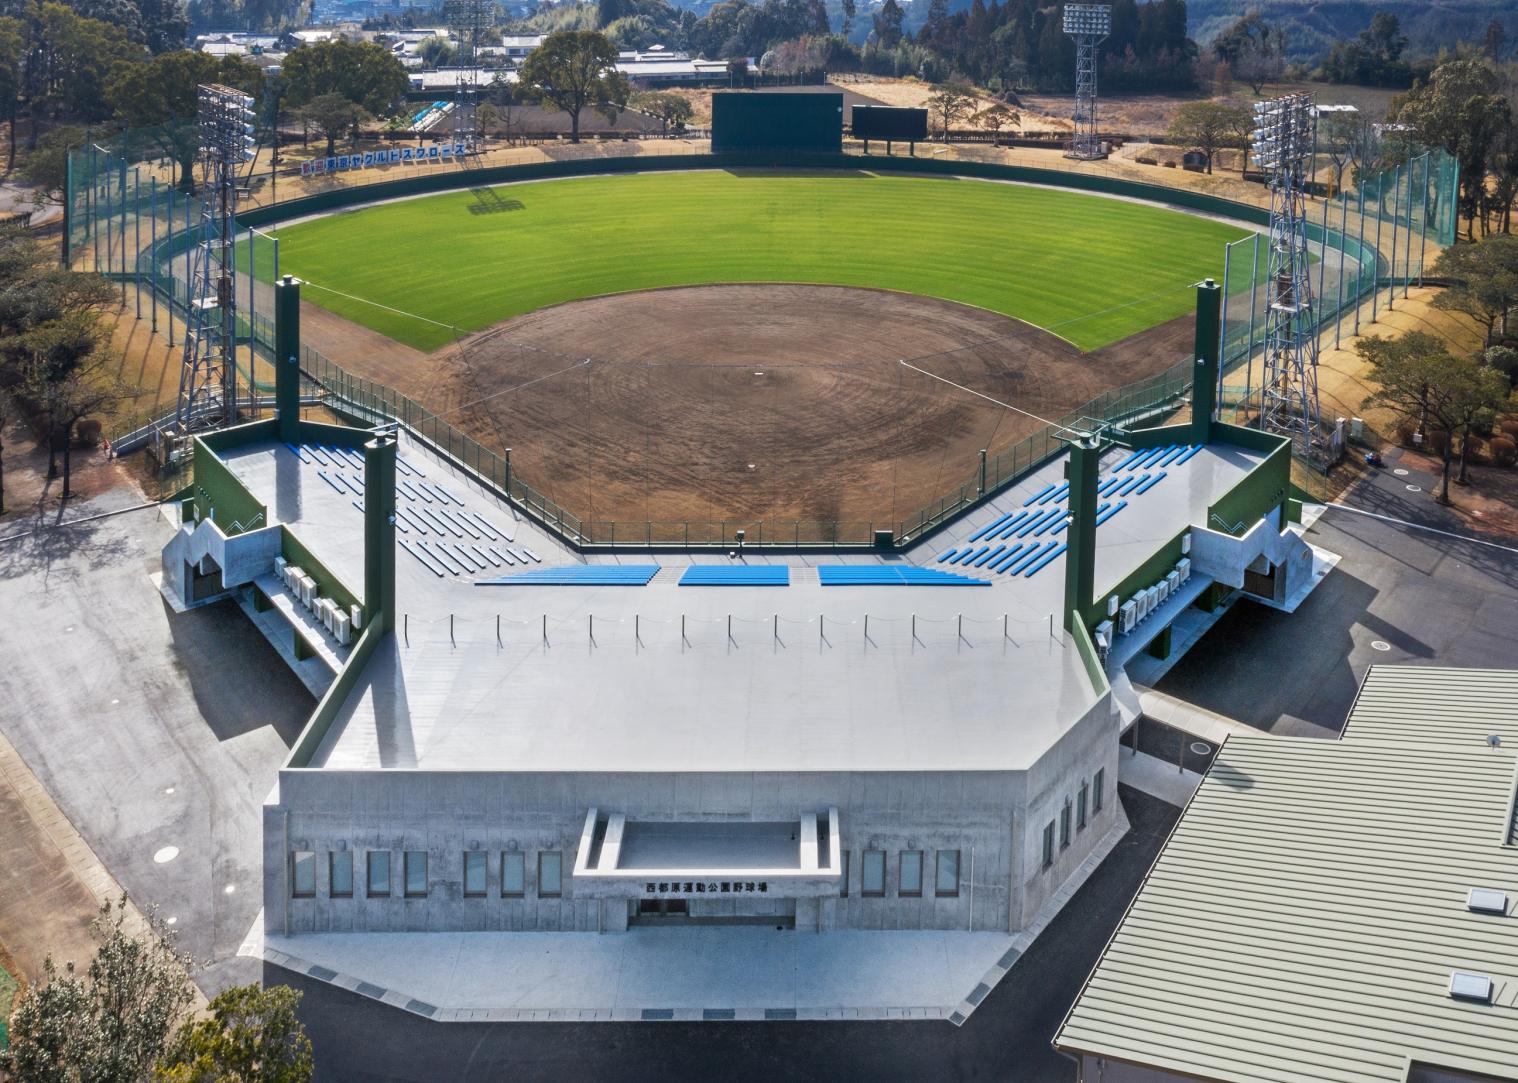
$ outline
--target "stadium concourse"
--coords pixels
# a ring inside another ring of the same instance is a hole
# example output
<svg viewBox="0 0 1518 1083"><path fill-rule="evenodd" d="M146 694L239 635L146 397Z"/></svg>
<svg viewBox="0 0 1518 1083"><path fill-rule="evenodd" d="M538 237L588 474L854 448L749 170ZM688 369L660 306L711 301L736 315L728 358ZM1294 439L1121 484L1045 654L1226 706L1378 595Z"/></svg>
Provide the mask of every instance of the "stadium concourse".
<svg viewBox="0 0 1518 1083"><path fill-rule="evenodd" d="M1170 654L1176 619L1217 607L1239 589L1287 609L1315 582L1313 553L1294 528L1286 441L1214 420L1220 289L1198 287L1198 361L1191 421L1164 427L1071 434L1070 449L1038 465L926 539L824 551L761 547L584 552L416 431L303 421L296 365L278 365L278 416L197 439L195 489L163 557L163 588L177 607L232 595L321 699L264 808L264 913L247 951L436 1020L551 1018L965 1017L1127 830L1116 789L1129 659ZM298 356L299 283L280 283L278 356ZM637 961L659 980L603 980Z"/></svg>

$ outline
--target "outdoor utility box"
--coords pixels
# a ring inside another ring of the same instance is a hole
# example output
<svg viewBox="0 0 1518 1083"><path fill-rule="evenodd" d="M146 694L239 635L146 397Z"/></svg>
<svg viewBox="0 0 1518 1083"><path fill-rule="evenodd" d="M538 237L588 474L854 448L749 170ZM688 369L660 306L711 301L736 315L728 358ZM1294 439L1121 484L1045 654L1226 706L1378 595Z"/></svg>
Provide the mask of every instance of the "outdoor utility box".
<svg viewBox="0 0 1518 1083"><path fill-rule="evenodd" d="M818 153L842 153L843 97L841 92L829 90L792 92L772 91L730 91L714 93L712 101L712 151L719 154L785 150Z"/></svg>
<svg viewBox="0 0 1518 1083"><path fill-rule="evenodd" d="M892 531L888 529L878 529L874 531L874 539L873 544L876 549L892 549L894 542L894 536Z"/></svg>

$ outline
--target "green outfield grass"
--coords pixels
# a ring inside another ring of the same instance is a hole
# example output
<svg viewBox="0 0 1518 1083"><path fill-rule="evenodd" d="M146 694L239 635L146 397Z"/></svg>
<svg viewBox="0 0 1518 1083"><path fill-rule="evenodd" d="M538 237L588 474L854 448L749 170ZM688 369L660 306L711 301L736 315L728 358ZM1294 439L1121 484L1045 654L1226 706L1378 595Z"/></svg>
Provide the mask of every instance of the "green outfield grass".
<svg viewBox="0 0 1518 1083"><path fill-rule="evenodd" d="M309 281L304 298L417 348L431 351L467 333L548 305L602 294L665 286L743 282L799 282L876 287L953 300L999 312L1050 330L1089 351L1193 310L1192 283L1221 273L1225 243L1247 235L1240 228L1152 206L1049 189L968 180L874 175L862 172L808 173L709 171L564 179L418 198L315 219L279 229L281 271ZM260 246L261 274L272 271Z"/></svg>

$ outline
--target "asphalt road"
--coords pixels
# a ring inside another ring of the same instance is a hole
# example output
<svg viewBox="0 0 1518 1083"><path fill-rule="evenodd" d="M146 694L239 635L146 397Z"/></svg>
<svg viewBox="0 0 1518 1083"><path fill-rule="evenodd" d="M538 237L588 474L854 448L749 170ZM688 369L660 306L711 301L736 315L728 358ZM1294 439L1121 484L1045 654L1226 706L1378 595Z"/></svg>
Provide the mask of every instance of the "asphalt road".
<svg viewBox="0 0 1518 1083"><path fill-rule="evenodd" d="M94 852L134 899L172 919L182 947L207 965L197 980L209 995L228 985L258 980L258 963L235 956L262 903L261 807L295 736L314 707L312 698L253 626L229 602L174 615L149 579L172 528L149 508L0 543L0 727ZM117 491L67 510L71 518L128 504ZM6 537L36 524L7 524Z"/></svg>
<svg viewBox="0 0 1518 1083"><path fill-rule="evenodd" d="M1074 1065L1051 1048L1051 1039L1179 815L1178 809L1125 786L1118 790L1133 829L961 1028L947 1022L849 1023L439 1024L272 965L265 965L265 984L284 983L305 993L299 1013L314 1044L319 1080L609 1080L730 1079L1011 1080L1020 1083L1055 1083L1074 1079Z"/></svg>
<svg viewBox="0 0 1518 1083"><path fill-rule="evenodd" d="M1241 600L1156 685L1161 691L1273 733L1313 736L1337 736L1369 666L1379 664L1512 668L1518 665L1518 620L1518 539L1508 539L1511 549L1406 526L1332 506L1306 536L1313 544L1339 554L1344 559L1293 615ZM1355 505L1445 531L1454 527L1446 513L1426 499L1405 499L1396 492L1402 481L1376 477L1373 487L1350 495Z"/></svg>

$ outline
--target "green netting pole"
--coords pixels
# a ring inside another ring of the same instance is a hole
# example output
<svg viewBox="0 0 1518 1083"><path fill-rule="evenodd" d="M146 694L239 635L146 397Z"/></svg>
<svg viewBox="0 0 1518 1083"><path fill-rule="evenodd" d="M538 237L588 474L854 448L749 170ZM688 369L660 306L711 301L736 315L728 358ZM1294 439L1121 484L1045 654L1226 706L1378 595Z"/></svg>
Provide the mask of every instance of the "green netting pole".
<svg viewBox="0 0 1518 1083"><path fill-rule="evenodd" d="M1326 198L1322 204L1322 217L1320 251L1321 252L1320 263L1319 288L1317 297L1320 302L1324 294L1326 286L1326 269L1329 251L1328 238L1328 213L1329 205ZM1320 318L1313 330L1315 335L1322 329L1322 322Z"/></svg>
<svg viewBox="0 0 1518 1083"><path fill-rule="evenodd" d="M1379 289L1382 225L1384 217L1384 174L1377 174L1377 195L1376 199L1377 217L1375 245L1375 265L1373 273L1372 292L1372 322L1376 321L1379 305Z"/></svg>
<svg viewBox="0 0 1518 1083"><path fill-rule="evenodd" d="M125 305L127 288L126 275L126 243L127 197L126 187L127 171L127 162L122 158L118 177L120 218L118 225L118 263L117 272L120 276L123 306Z"/></svg>
<svg viewBox="0 0 1518 1083"><path fill-rule="evenodd" d="M1426 240L1427 222L1429 215L1428 205L1430 152L1425 152L1423 158L1425 165L1420 220L1420 248L1418 281L1421 288L1423 284L1423 278L1426 261Z"/></svg>
<svg viewBox="0 0 1518 1083"><path fill-rule="evenodd" d="M1255 231L1251 261L1251 281L1248 337L1245 346L1244 358L1246 371L1244 396L1242 405L1246 413L1252 390L1252 359L1254 348L1255 324L1256 324L1260 234Z"/></svg>
<svg viewBox="0 0 1518 1083"><path fill-rule="evenodd" d="M152 216L150 227L150 316L151 332L156 334L158 329L157 322L158 295L157 264L158 189L156 176L152 176L150 182Z"/></svg>
<svg viewBox="0 0 1518 1083"><path fill-rule="evenodd" d="M1343 292L1345 273L1345 255L1347 224L1347 202L1339 191L1337 195L1341 210L1341 220L1339 234L1339 254L1338 275L1336 283L1335 332L1335 349L1339 348L1341 339L1342 326Z"/></svg>
<svg viewBox="0 0 1518 1083"><path fill-rule="evenodd" d="M248 227L247 235L248 249L248 309L246 318L248 357L248 382L250 397L256 405L257 398L257 390L255 378L255 358L253 324L255 309L255 294L254 255L255 235L252 227ZM233 262L235 271L235 255ZM255 404L255 418L257 416Z"/></svg>
<svg viewBox="0 0 1518 1083"><path fill-rule="evenodd" d="M132 168L133 221L134 238L133 247L133 262L135 297L135 311L136 319L141 320L141 255L140 202L138 197L139 173L137 166Z"/></svg>
<svg viewBox="0 0 1518 1083"><path fill-rule="evenodd" d="M68 269L71 261L71 232L73 225L74 176L73 163L73 151L65 149L65 177L63 211L64 217L61 247L61 263L63 268Z"/></svg>
<svg viewBox="0 0 1518 1083"><path fill-rule="evenodd" d="M1365 188L1363 176L1358 184L1359 210L1359 230L1357 254L1357 268L1354 298L1354 334L1358 336L1360 323L1359 315L1363 296L1364 246L1365 221L1364 216Z"/></svg>
<svg viewBox="0 0 1518 1083"><path fill-rule="evenodd" d="M1394 169L1393 180L1391 257L1389 267L1389 283L1388 306L1389 312L1394 305L1397 268L1398 238L1397 234L1401 209L1402 165Z"/></svg>
<svg viewBox="0 0 1518 1083"><path fill-rule="evenodd" d="M1222 279L1222 309L1220 318L1219 343L1220 371L1226 364L1227 314L1228 299L1230 295L1228 287L1229 279L1229 270L1233 249L1236 244L1242 242L1227 242L1225 246L1225 258Z"/></svg>
<svg viewBox="0 0 1518 1083"><path fill-rule="evenodd" d="M166 236L168 257L168 287L166 291L166 319L168 339L168 346L172 349L174 345L173 301L174 293L172 242L174 230L174 188L172 184L165 184L168 201L165 232ZM155 275L157 271L157 261L155 260Z"/></svg>

